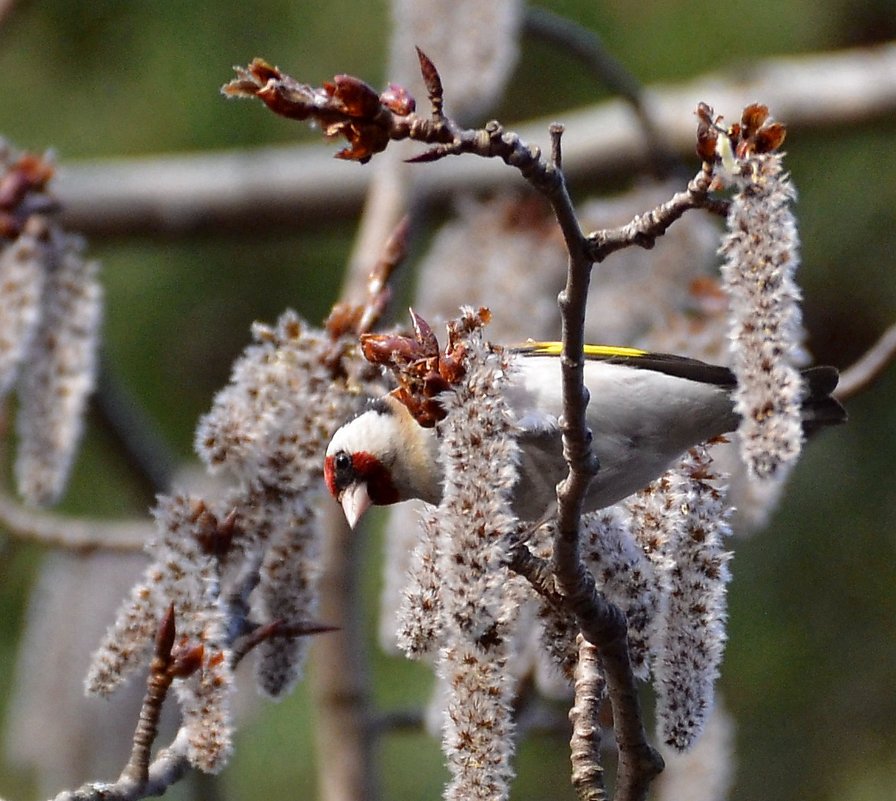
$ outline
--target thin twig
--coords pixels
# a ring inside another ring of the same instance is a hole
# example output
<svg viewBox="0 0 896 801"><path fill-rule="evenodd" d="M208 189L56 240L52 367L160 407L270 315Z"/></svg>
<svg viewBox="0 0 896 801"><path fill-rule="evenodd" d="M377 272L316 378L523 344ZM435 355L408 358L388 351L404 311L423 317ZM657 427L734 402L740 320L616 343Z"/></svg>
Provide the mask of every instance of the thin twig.
<svg viewBox="0 0 896 801"><path fill-rule="evenodd" d="M132 782L141 790L148 780L151 749L158 733L158 726L163 704L175 675L170 669L172 662L172 650L176 634L173 605L169 607L158 630L154 657L150 665L147 683L147 691L141 709L136 730L134 735L131 755L119 778L119 782L124 783Z"/></svg>
<svg viewBox="0 0 896 801"><path fill-rule="evenodd" d="M231 660L234 667L254 648L264 641L277 638L290 638L337 631L337 627L310 622L300 621L291 623L283 620L276 620L269 623L255 627L245 634L241 635L233 644Z"/></svg>
<svg viewBox="0 0 896 801"><path fill-rule="evenodd" d="M698 208L709 208L713 213L726 214L727 206L726 201L708 196L713 173L707 164L690 182L686 190L675 194L671 199L645 214L636 216L629 224L613 229L606 229L590 234L588 238L589 255L594 262L601 262L615 251L634 245L650 250L655 244L657 239L664 234L673 223L682 217L686 211Z"/></svg>

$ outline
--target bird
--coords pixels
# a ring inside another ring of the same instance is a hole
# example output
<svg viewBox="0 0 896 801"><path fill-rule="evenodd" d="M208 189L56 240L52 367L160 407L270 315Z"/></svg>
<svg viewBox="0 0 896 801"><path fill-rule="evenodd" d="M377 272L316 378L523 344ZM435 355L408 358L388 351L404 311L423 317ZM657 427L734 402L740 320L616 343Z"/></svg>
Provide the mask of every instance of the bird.
<svg viewBox="0 0 896 801"><path fill-rule="evenodd" d="M584 383L590 394L585 420L594 432L592 447L600 465L585 497L584 512L605 508L638 491L663 474L689 448L736 430L740 422L733 395L738 383L731 369L687 357L616 346L588 345L584 348ZM415 498L436 505L442 500L442 477L438 456L439 442L437 428L420 426L405 405L391 394L370 401L367 406L335 432L324 455L324 476L330 494L339 502L352 529L371 505L388 505ZM540 342L507 349L518 357L503 392L516 420L521 456L511 509L520 520L540 520L556 498L556 486L567 474L560 432L562 401L560 364L561 342ZM806 390L800 413L805 434L846 420L846 411L832 395L840 376L835 367L815 366L801 371Z"/></svg>

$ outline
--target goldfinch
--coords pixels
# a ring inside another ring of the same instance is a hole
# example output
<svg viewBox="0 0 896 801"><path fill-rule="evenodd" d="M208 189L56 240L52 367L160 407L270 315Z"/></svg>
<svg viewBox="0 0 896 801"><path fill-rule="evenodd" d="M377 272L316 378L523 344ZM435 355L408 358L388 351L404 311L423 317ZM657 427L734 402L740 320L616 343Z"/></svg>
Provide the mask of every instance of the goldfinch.
<svg viewBox="0 0 896 801"><path fill-rule="evenodd" d="M739 422L731 395L737 383L730 369L689 358L618 347L586 346L584 381L591 395L586 418L596 437L592 446L600 465L585 500L585 512L607 507L636 492L661 475L688 448L737 429ZM387 505L414 498L438 505L442 495L442 479L438 457L438 429L421 427L403 404L389 394L371 402L367 408L336 431L326 451L324 473L329 492L339 501L352 528L371 505ZM506 389L507 402L516 415L522 458L512 509L521 520L540 519L556 497L556 485L567 474L558 422L562 407L559 343L537 343L513 349L519 356ZM839 378L835 367L812 367L802 372L807 392L801 408L804 432L846 420L844 408L831 396Z"/></svg>

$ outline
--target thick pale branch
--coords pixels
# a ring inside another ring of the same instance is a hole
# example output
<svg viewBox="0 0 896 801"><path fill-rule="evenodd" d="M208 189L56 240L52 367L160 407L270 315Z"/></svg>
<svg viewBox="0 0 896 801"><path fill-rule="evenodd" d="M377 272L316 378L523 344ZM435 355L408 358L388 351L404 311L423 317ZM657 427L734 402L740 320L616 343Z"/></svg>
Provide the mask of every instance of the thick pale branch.
<svg viewBox="0 0 896 801"><path fill-rule="evenodd" d="M127 777L120 779L114 783L89 783L75 790L67 790L56 796L54 801L138 801L143 798L163 795L168 788L182 779L191 768L187 757L188 745L188 731L182 727L170 746L161 750L149 767L147 781L141 786Z"/></svg>
<svg viewBox="0 0 896 801"><path fill-rule="evenodd" d="M266 225L290 229L340 217L347 219L358 214L371 178L372 171L332 160L333 148L317 144L297 147L273 147L249 151L69 163L60 168L55 186L66 225L88 234L155 231L188 232L201 228L253 229ZM740 110L760 96L793 131L848 125L893 115L896 110L896 43L871 48L766 60L752 65L746 75L729 71L705 75L685 84L649 87L647 100L657 129L662 131L671 150L684 154L693 154L693 125L686 111L710 96L718 110ZM637 124L626 101L616 100L564 114L564 172L570 177L628 174L644 166L646 156ZM438 200L461 190L482 189L511 184L517 179L495 163L474 160L428 167L425 191ZM515 126L523 140L542 143L550 120L536 120Z"/></svg>
<svg viewBox="0 0 896 801"><path fill-rule="evenodd" d="M855 363L841 373L839 382L834 394L837 399L845 400L858 394L875 381L881 374L896 358L896 324L890 326L875 344Z"/></svg>
<svg viewBox="0 0 896 801"><path fill-rule="evenodd" d="M339 755L334 759L324 757L316 761L321 799L350 799L361 801L378 798L372 770L374 742L370 712L369 668L363 645L359 581L361 539L351 531L336 504L327 504L323 516L325 531L320 588L319 615L340 628L316 643L311 655L310 691L314 700L317 718L315 733L317 752L322 755Z"/></svg>
<svg viewBox="0 0 896 801"><path fill-rule="evenodd" d="M156 529L150 521L104 521L77 519L34 509L18 502L4 493L0 493L0 522L7 531L18 539L73 551L87 552L97 550L133 552L142 550L145 543Z"/></svg>

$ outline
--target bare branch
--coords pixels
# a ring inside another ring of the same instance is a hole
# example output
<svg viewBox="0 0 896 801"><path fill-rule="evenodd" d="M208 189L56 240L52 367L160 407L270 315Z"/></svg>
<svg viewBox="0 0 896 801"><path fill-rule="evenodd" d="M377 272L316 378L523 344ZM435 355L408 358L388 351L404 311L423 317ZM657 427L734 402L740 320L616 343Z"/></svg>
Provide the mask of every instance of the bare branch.
<svg viewBox="0 0 896 801"><path fill-rule="evenodd" d="M316 751L320 754L338 754L338 758L317 760L318 781L321 798L366 801L377 798L377 788L371 780L374 743L371 728L368 664L364 651L361 627L358 578L360 567L361 538L350 530L337 505L325 505L323 520L325 529L319 612L322 618L338 626L338 630L316 642L311 655L312 670L310 685L318 720L315 730Z"/></svg>
<svg viewBox="0 0 896 801"><path fill-rule="evenodd" d="M249 632L237 639L234 643L232 651L232 662L235 666L255 647L263 641L278 638L289 638L336 631L337 627L309 622L295 622L291 623L283 620L275 620L270 623L257 626Z"/></svg>
<svg viewBox="0 0 896 801"><path fill-rule="evenodd" d="M708 208L715 213L724 213L727 203L708 196L712 177L712 171L705 164L703 169L689 183L686 191L677 193L667 202L645 214L636 216L630 223L615 229L605 229L588 236L589 256L596 262L602 261L617 250L634 245L650 250L655 244L657 239L667 231L670 225L680 218L686 211L698 208Z"/></svg>
<svg viewBox="0 0 896 801"><path fill-rule="evenodd" d="M560 173L559 188L549 198L566 242L569 258L566 286L558 299L561 311L563 347L562 354L563 411L562 424L563 447L570 474L558 487L558 529L554 538L553 563L557 585L569 608L575 615L582 633L601 653L613 709L619 760L615 798L619 801L633 801L645 798L651 781L662 769L662 759L646 740L628 649L625 618L621 611L597 592L593 578L582 562L579 551L580 521L584 497L592 477L600 467L590 448L592 436L585 418L589 397L583 381L584 324L592 259ZM554 157L559 160L559 145L555 135Z"/></svg>

